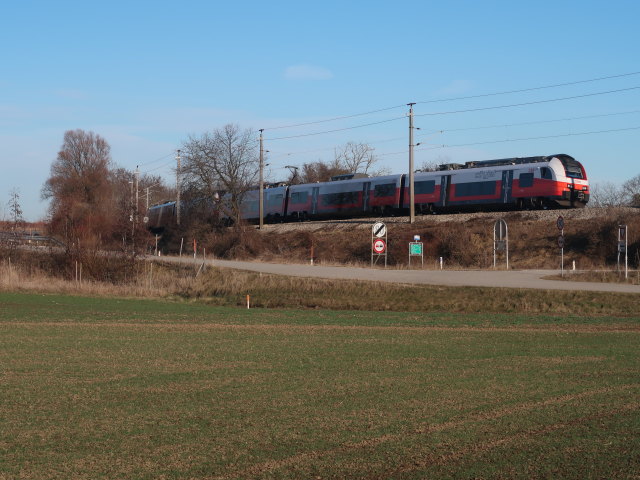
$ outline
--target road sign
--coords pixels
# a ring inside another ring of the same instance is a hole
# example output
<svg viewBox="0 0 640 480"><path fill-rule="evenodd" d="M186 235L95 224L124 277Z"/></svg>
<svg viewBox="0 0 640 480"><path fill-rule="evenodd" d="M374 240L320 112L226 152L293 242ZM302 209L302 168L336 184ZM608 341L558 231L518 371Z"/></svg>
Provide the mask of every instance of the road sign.
<svg viewBox="0 0 640 480"><path fill-rule="evenodd" d="M624 242L626 239L626 232L627 228L626 225L619 225L619 241Z"/></svg>
<svg viewBox="0 0 640 480"><path fill-rule="evenodd" d="M494 231L495 239L498 241L503 241L506 239L508 230L506 222L504 219L498 219L495 223L494 227Z"/></svg>
<svg viewBox="0 0 640 480"><path fill-rule="evenodd" d="M149 219L149 217L145 216L143 219L143 221L145 224L148 223Z"/></svg>
<svg viewBox="0 0 640 480"><path fill-rule="evenodd" d="M414 257L418 256L421 258L421 262L422 266L424 265L423 248L423 243L421 242L415 241L409 243L409 265L411 265L411 258Z"/></svg>
<svg viewBox="0 0 640 480"><path fill-rule="evenodd" d="M378 239L373 242L373 252L377 254L383 254L386 250L386 242L382 239Z"/></svg>
<svg viewBox="0 0 640 480"><path fill-rule="evenodd" d="M628 236L627 225L619 225L618 240L618 271L620 271L621 254L624 254L625 270L625 279L628 278Z"/></svg>
<svg viewBox="0 0 640 480"><path fill-rule="evenodd" d="M374 236L378 238L381 238L386 236L387 229L385 224L381 222L378 222L373 225L372 231L373 235Z"/></svg>
<svg viewBox="0 0 640 480"><path fill-rule="evenodd" d="M387 265L387 226L382 222L377 222L372 226L371 235L371 243L372 247L371 254L371 266L373 267L378 261L380 257L384 257L385 268Z"/></svg>
<svg viewBox="0 0 640 480"><path fill-rule="evenodd" d="M421 256L423 251L423 243L419 242L412 242L408 245L410 245L410 255L412 255Z"/></svg>
<svg viewBox="0 0 640 480"><path fill-rule="evenodd" d="M559 216L557 220L557 226L558 230L562 231L564 227L564 220L563 216Z"/></svg>
<svg viewBox="0 0 640 480"><path fill-rule="evenodd" d="M496 267L497 252L505 252L506 265L507 271L509 268L509 259L508 236L508 227L506 221L503 219L497 219L494 225L494 247L493 251L494 257L494 270Z"/></svg>
<svg viewBox="0 0 640 480"><path fill-rule="evenodd" d="M563 249L565 245L565 239L563 235L560 235L557 240L559 248Z"/></svg>

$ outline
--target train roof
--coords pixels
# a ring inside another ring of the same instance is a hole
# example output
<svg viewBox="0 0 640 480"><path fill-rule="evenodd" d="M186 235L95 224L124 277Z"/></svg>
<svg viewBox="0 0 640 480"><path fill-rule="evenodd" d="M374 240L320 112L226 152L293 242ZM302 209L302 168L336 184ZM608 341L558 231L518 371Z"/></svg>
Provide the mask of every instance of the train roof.
<svg viewBox="0 0 640 480"><path fill-rule="evenodd" d="M461 164L453 163L440 165L439 168L441 171L446 170L451 170L477 168L511 165L517 165L533 163L548 162L555 158L566 161L566 160L575 161L574 157L564 154L555 154L557 155L526 157L519 157L479 161L472 161Z"/></svg>

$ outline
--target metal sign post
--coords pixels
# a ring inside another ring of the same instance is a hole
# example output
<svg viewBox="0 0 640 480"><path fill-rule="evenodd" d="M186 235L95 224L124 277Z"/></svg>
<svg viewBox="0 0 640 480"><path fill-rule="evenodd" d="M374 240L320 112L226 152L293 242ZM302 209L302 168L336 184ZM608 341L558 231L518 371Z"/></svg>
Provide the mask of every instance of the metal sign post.
<svg viewBox="0 0 640 480"><path fill-rule="evenodd" d="M618 234L618 257L617 255L618 272L620 272L620 259L621 253L624 253L625 261L625 279L629 278L628 277L628 266L627 247L628 245L627 240L628 236L627 225L619 225Z"/></svg>
<svg viewBox="0 0 640 480"><path fill-rule="evenodd" d="M508 227L506 222L504 219L500 219L495 222L494 229L494 270L496 267L496 257L498 251L505 251L506 255L506 265L507 271L509 268L509 260L508 237Z"/></svg>
<svg viewBox="0 0 640 480"><path fill-rule="evenodd" d="M560 235L557 241L559 247L561 251L561 276L564 276L564 267L563 269L564 261L564 248L565 244L564 231L564 218L561 216L559 216L556 223L558 230L560 230Z"/></svg>
<svg viewBox="0 0 640 480"><path fill-rule="evenodd" d="M424 266L423 253L423 244L420 240L420 235L414 235L414 241L409 243L409 267L411 264L411 256L419 256L421 259L421 265Z"/></svg>
<svg viewBox="0 0 640 480"><path fill-rule="evenodd" d="M381 256L384 256L385 268L387 265L387 228L385 224L381 222L377 222L372 226L371 247L371 268L377 263Z"/></svg>

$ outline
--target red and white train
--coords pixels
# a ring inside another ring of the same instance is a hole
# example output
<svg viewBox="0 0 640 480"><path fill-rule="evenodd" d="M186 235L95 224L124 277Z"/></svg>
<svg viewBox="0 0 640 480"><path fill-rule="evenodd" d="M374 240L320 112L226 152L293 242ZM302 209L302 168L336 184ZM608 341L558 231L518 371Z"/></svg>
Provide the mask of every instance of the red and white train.
<svg viewBox="0 0 640 480"><path fill-rule="evenodd" d="M560 154L548 156L514 158L441 165L438 171L414 173L414 202L417 213L429 213L500 209L571 208L584 207L589 199L589 185L586 172L582 164L569 155ZM385 216L401 214L409 210L409 182L407 173L376 177L357 175L342 175L329 182L294 185L278 185L264 190L264 213L266 222L335 218L356 218L370 215ZM259 192L253 189L244 196L240 216L247 221L256 223L259 219ZM148 214L151 227L162 227L175 212L175 201L151 207Z"/></svg>

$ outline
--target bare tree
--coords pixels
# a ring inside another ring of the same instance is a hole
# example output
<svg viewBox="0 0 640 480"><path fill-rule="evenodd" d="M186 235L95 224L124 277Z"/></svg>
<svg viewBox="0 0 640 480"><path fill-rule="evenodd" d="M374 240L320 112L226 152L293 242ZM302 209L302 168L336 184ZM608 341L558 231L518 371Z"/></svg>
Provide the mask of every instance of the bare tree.
<svg viewBox="0 0 640 480"><path fill-rule="evenodd" d="M589 205L595 207L615 207L624 205L623 192L620 186L612 182L599 182L592 185L591 186Z"/></svg>
<svg viewBox="0 0 640 480"><path fill-rule="evenodd" d="M440 165L451 163L451 158L446 155L440 155L433 160L424 160L418 170L422 172L431 172L438 171Z"/></svg>
<svg viewBox="0 0 640 480"><path fill-rule="evenodd" d="M350 173L368 173L369 169L377 162L377 158L374 154L374 148L365 143L348 142L344 145L335 149L335 161Z"/></svg>
<svg viewBox="0 0 640 480"><path fill-rule="evenodd" d="M439 168L439 163L436 161L423 161L417 171L422 172L434 172L438 170Z"/></svg>
<svg viewBox="0 0 640 480"><path fill-rule="evenodd" d="M240 219L240 206L245 193L255 185L258 174L259 164L255 134L251 129L241 130L238 125L229 124L210 133L205 133L198 137L191 136L183 144L184 161L182 171L182 187L192 193L192 197L213 202L221 192L228 194L225 198L230 202L227 206Z"/></svg>
<svg viewBox="0 0 640 480"><path fill-rule="evenodd" d="M24 224L23 212L20 203L20 195L18 189L13 189L10 193L10 199L7 205L9 209L9 211L11 222L11 227L14 232L18 231Z"/></svg>
<svg viewBox="0 0 640 480"><path fill-rule="evenodd" d="M315 162L307 163L303 164L302 171L300 178L300 183L308 183L325 182L330 181L331 177L342 174L351 173L340 163L338 159L334 159L330 164L319 160Z"/></svg>
<svg viewBox="0 0 640 480"><path fill-rule="evenodd" d="M78 129L65 132L62 146L51 167L50 175L42 190L42 198L51 200L50 209L51 228L54 232L64 235L66 239L99 237L109 224L109 199L111 190L110 177L111 160L110 147L104 138L94 133Z"/></svg>
<svg viewBox="0 0 640 480"><path fill-rule="evenodd" d="M636 207L640 207L640 174L639 174L624 183L621 188L623 198L623 202L627 205Z"/></svg>

